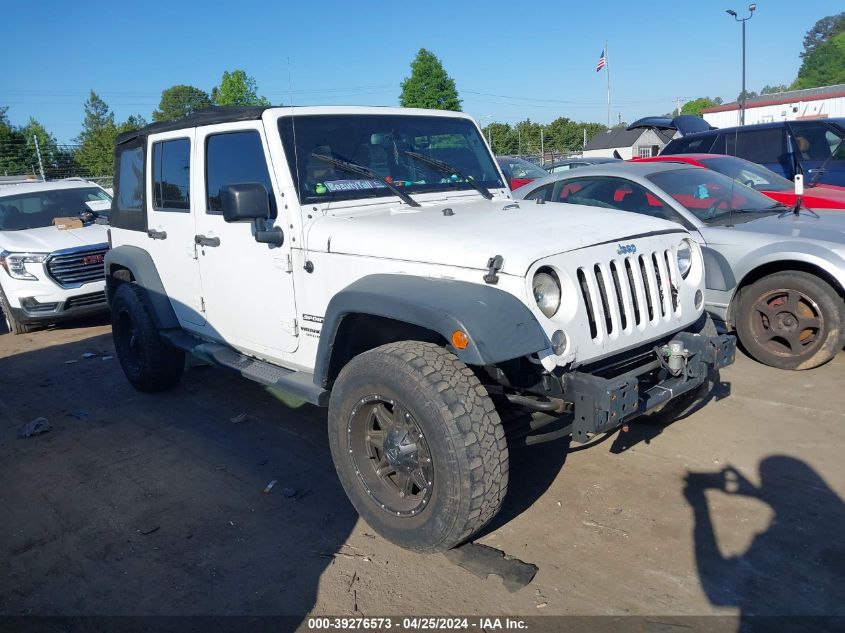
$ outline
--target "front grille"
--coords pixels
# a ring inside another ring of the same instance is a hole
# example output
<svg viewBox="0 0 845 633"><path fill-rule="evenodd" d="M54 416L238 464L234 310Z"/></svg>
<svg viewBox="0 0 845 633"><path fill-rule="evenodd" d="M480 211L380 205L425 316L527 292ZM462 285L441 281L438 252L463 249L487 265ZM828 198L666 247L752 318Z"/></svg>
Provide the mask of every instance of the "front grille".
<svg viewBox="0 0 845 633"><path fill-rule="evenodd" d="M64 309L68 310L72 308L78 308L95 306L105 304L106 302L105 292L100 292L84 294L69 298L65 303Z"/></svg>
<svg viewBox="0 0 845 633"><path fill-rule="evenodd" d="M614 339L621 335L632 333L636 327L640 332L650 326L657 326L661 320L668 321L673 314L679 314L680 306L677 290L679 276L674 251L668 250L629 256L578 268L577 277L585 305L591 336L594 342L599 343L606 338Z"/></svg>
<svg viewBox="0 0 845 633"><path fill-rule="evenodd" d="M47 261L47 271L50 277L63 287L77 287L83 284L99 281L105 279L103 257L108 250L108 246L104 244L87 249L68 252L59 252L50 256Z"/></svg>

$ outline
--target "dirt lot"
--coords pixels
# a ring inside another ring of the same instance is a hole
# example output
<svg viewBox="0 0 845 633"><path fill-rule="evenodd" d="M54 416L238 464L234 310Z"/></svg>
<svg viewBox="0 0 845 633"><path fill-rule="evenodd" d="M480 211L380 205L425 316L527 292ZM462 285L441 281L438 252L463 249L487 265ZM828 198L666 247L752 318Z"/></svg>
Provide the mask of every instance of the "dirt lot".
<svg viewBox="0 0 845 633"><path fill-rule="evenodd" d="M566 441L512 450L511 486L505 509L479 541L539 567L531 584L511 593L497 576L482 579L442 557L410 554L380 539L354 514L336 479L328 452L324 411L308 406L292 408L262 387L210 367L193 367L176 391L151 397L133 391L112 355L111 332L103 319L17 337L0 335L0 614L512 614L690 615L695 614L845 614L845 465L841 453L845 442L845 353L823 368L801 373L778 372L743 358L723 373L719 399L666 429L641 425L574 452ZM50 420L52 431L26 440L18 436L24 424L40 415Z"/></svg>

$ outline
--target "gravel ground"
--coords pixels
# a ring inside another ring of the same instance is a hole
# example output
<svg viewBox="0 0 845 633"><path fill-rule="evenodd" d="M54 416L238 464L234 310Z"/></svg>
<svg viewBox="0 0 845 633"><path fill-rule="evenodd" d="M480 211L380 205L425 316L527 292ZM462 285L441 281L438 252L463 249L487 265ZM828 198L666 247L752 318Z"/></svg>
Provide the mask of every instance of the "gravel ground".
<svg viewBox="0 0 845 633"><path fill-rule="evenodd" d="M329 455L324 411L307 405L295 407L282 395L211 367L194 366L176 390L151 397L132 390L119 370L106 320L97 319L22 336L0 335L0 615L394 614L591 615L845 614L845 546L840 536L845 522L845 464L840 454L845 441L845 354L810 372L780 372L741 357L723 373L716 399L692 415L665 428L637 424L584 448L563 440L531 448L513 448L509 496L501 513L477 541L539 567L533 582L512 592L498 576L478 577L440 555L415 555L385 542L354 514L337 481ZM46 417L53 429L28 439L18 437L23 427L36 417Z"/></svg>

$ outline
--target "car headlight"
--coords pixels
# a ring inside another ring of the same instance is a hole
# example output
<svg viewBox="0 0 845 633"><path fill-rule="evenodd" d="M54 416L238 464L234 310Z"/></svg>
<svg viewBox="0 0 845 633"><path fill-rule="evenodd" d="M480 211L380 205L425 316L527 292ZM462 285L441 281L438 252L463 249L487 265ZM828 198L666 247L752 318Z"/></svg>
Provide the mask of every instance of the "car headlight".
<svg viewBox="0 0 845 633"><path fill-rule="evenodd" d="M693 248L689 239L684 239L679 244L677 248L677 262L681 276L685 279L688 275L692 267Z"/></svg>
<svg viewBox="0 0 845 633"><path fill-rule="evenodd" d="M37 280L36 276L27 271L26 266L27 263L42 263L46 258L48 254L44 253L11 253L5 250L0 253L0 266L13 278L23 280Z"/></svg>
<svg viewBox="0 0 845 633"><path fill-rule="evenodd" d="M532 288L535 301L540 310L546 317L551 318L559 309L561 302L561 287L559 282L553 272L548 269L543 269L536 273L533 279Z"/></svg>

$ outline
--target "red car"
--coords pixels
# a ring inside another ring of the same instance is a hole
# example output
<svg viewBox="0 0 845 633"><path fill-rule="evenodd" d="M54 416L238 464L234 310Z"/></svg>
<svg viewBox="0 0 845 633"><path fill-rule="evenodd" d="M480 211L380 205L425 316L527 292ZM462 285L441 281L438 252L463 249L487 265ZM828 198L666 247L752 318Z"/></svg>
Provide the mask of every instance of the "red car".
<svg viewBox="0 0 845 633"><path fill-rule="evenodd" d="M664 155L648 158L633 158L635 162L659 161L680 162L714 170L730 177L741 183L753 188L782 204L790 206L795 205L794 183L764 167L741 158L717 154L692 154ZM845 187L825 184L805 188L801 203L806 207L812 209L845 209Z"/></svg>

